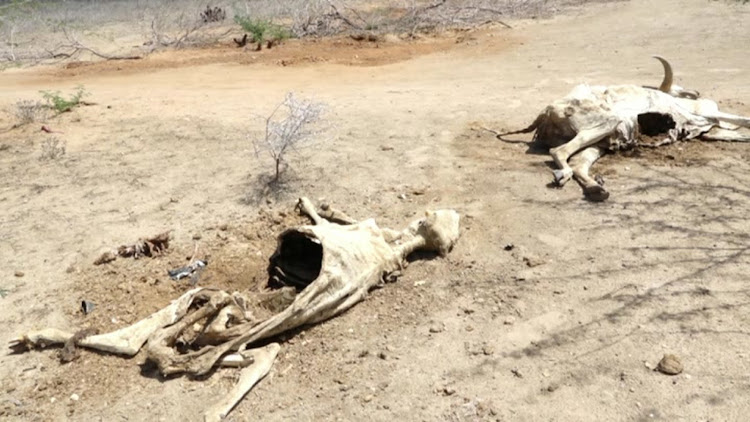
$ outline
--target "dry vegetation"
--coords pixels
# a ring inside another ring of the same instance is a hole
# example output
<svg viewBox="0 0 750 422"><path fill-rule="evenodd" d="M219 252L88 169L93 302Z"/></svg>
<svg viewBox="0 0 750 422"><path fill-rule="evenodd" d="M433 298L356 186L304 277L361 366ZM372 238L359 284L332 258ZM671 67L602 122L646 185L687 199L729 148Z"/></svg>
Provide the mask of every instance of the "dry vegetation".
<svg viewBox="0 0 750 422"><path fill-rule="evenodd" d="M236 17L276 23L296 37L323 36L350 34L354 36L392 34L413 35L455 28L466 28L494 22L504 23L504 19L549 16L566 6L579 5L588 0L432 0L392 0L381 2L362 0L341 1L325 0L295 0L219 1L207 6L203 0L71 1L16 0L0 5L0 61L6 66L74 59L103 59L112 60L137 59L157 50L212 45L221 42L230 42L233 37L242 36L242 30L232 17Z"/></svg>

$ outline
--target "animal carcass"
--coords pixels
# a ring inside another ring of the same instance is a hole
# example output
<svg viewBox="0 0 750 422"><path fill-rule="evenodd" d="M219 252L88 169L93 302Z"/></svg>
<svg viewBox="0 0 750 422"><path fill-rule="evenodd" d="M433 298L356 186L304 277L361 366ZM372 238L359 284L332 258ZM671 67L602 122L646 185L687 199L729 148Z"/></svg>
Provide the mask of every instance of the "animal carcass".
<svg viewBox="0 0 750 422"><path fill-rule="evenodd" d="M576 86L568 95L546 107L529 127L522 130L496 134L499 139L511 134L535 132L533 141L548 149L557 167L553 172L555 184L562 186L573 176L582 185L585 196L592 201L605 201L610 195L601 184L589 175L589 171L594 162L607 152L638 146L641 134L665 136L665 141L660 144L697 138L712 140L739 141L750 141L750 132L743 130L750 127L750 118L721 112L715 102L707 99L697 98L697 92L673 87L671 67L666 60L659 58L664 65L666 74L664 81L658 89L633 85L591 86L584 84Z"/></svg>
<svg viewBox="0 0 750 422"><path fill-rule="evenodd" d="M302 198L298 204L300 210L316 223L287 230L280 235L276 252L270 260L269 275L275 282L295 287L299 292L289 306L265 320L255 320L246 305L252 301L245 295L207 288L197 288L189 291L168 306L135 324L107 334L84 336L62 330L48 329L27 333L13 342L14 347L41 347L53 344L90 348L131 357L145 347L146 358L157 364L162 375L183 373L198 376L205 375L218 366L246 366L238 383L229 395L206 413L205 420L221 420L270 369L279 349L275 343L256 349L268 339L303 325L320 322L339 314L365 298L367 292L401 267L407 256L416 250L429 251L442 255L449 253L459 236L459 215L453 210L428 211L424 218L414 221L402 232L381 228L371 219L356 223L344 214L326 207L319 215L308 199Z"/></svg>

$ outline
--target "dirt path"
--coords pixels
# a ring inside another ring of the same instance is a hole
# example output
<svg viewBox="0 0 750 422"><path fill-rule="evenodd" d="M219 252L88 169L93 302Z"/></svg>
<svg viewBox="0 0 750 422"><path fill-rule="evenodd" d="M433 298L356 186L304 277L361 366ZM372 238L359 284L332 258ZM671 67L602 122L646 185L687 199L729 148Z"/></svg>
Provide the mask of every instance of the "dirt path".
<svg viewBox="0 0 750 422"><path fill-rule="evenodd" d="M0 341L42 326L95 326L108 329L138 320L186 289L165 278L164 269L184 261L197 237L215 260L208 284L238 289L257 284L280 227L300 221L288 215L279 226L272 221L300 195L326 199L360 218L375 216L383 226L399 228L427 208L454 207L463 215L463 238L448 259L413 262L398 283L386 285L345 315L309 329L285 342L271 378L263 381L233 413L235 420L708 420L742 420L749 410L748 304L750 145L684 144L640 158L607 157L594 169L606 178L612 198L604 204L588 204L574 185L560 190L545 187L551 178L544 155L527 154L524 145L503 144L470 128L477 122L495 128L523 128L545 104L582 82L656 84L662 69L649 55L659 53L674 62L679 85L698 90L734 112L750 115L749 58L742 40L750 39L750 8L728 2L639 0L590 6L547 21L513 22L515 30L487 29L418 47L379 45L383 57L394 47L407 61L362 60L356 51L296 46L258 64L219 60L214 52L175 67L164 65L135 68L35 69L0 73L0 105L38 96L37 91L85 85L97 105L78 109L49 122L67 142L67 156L55 161L38 161L43 134L30 126L0 135L0 207L0 287L8 292L0 301ZM219 372L206 381L160 380L136 358L128 360L88 353L63 367L53 351L0 356L0 407L3 417L19 420L193 420L233 383L234 371ZM333 130L327 146L303 152L305 159L297 162L293 189L270 203L252 201L252 178L269 165L255 158L244 132L259 127L252 114L266 114L290 90L328 103ZM91 266L99 250L167 229L174 230L174 251L153 262L119 261L107 268ZM681 356L686 372L671 378L650 370L666 352ZM93 298L100 307L88 318L76 310L81 298Z"/></svg>

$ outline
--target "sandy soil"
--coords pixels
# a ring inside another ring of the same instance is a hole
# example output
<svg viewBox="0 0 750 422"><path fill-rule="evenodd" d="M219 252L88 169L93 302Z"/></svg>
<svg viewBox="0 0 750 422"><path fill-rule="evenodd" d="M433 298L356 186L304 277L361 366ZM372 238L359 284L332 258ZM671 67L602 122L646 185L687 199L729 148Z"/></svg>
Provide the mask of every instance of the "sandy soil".
<svg viewBox="0 0 750 422"><path fill-rule="evenodd" d="M447 259L415 260L397 282L372 292L368 299L342 316L285 338L273 372L234 410L231 420L402 420L407 421L544 420L742 420L750 410L750 349L747 276L749 265L750 145L690 143L626 156L606 156L594 170L604 176L613 197L604 204L587 203L576 186L550 189L549 158L522 145L502 143L472 127L515 128L525 127L540 109L579 82L657 84L661 65L649 56L657 53L672 59L680 85L698 90L732 112L750 115L749 59L743 40L750 39L750 8L732 3L697 0L635 0L587 7L550 20L512 22L514 29L486 28L407 43L393 39L366 45L338 39L315 43L292 42L270 52L248 53L219 49L166 53L140 61L6 71L0 74L0 105L8 107L19 98L38 99L38 91L85 85L96 105L79 108L47 122L67 144L67 155L57 160L39 161L44 134L36 124L0 134L0 289L0 341L5 342L29 329L45 327L94 327L104 331L131 323L168 303L190 286L168 279L164 270L184 263L197 241L212 260L200 284L231 289L255 289L260 284L278 232L305 220L290 213L296 197L324 198L358 218L376 217L382 226L399 228L428 208L453 207L462 214L462 239ZM237 372L223 369L206 380L162 379L138 357L127 359L87 352L70 364L59 364L56 350L0 355L0 415L7 420L199 420L203 409L232 386ZM260 127L255 115L268 113L288 90L328 103L332 129L326 142L300 153L286 191L270 199L257 199L255 180L271 163L255 157L245 134ZM172 229L173 245L164 257L92 265L100 250ZM651 370L666 352L681 357L685 371L673 378ZM78 309L82 298L99 304L88 317Z"/></svg>

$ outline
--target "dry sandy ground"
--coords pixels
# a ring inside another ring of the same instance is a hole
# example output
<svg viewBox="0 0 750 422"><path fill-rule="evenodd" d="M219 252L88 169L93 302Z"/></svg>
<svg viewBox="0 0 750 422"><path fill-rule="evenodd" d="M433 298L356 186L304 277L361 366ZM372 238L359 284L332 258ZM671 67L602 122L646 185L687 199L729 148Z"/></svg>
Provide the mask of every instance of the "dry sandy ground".
<svg viewBox="0 0 750 422"><path fill-rule="evenodd" d="M86 85L97 105L80 108L48 122L67 143L67 154L59 160L38 161L44 134L34 125L0 134L0 251L0 287L8 294L0 300L0 340L4 343L27 330L46 326L115 328L137 320L169 302L189 286L167 279L165 269L183 263L197 240L212 259L200 284L251 290L264 281L264 268L281 228L304 221L290 212L297 195L324 198L358 218L376 217L382 226L399 228L428 208L453 207L462 214L462 239L447 259L415 260L397 283L385 285L344 315L286 338L273 372L252 391L231 416L232 420L577 421L628 420L743 421L750 410L749 251L750 145L686 143L636 157L607 157L594 169L604 175L613 197L603 204L585 203L577 186L549 189L548 157L470 129L477 124L498 128L522 128L548 103L581 82L654 84L660 80L660 65L648 56L657 52L673 60L681 86L697 89L733 112L750 115L749 7L728 2L697 0L638 0L591 6L548 21L513 22L514 29L492 28L409 44L392 41L373 46L292 43L252 60L230 49L166 54L140 62L2 72L0 104L7 107L19 98L38 98L38 90ZM138 358L126 359L86 352L74 362L61 366L55 350L0 355L1 417L8 420L199 420L203 409L232 386L236 372L222 369L207 380L161 379ZM270 164L255 157L244 133L260 128L253 115L267 113L290 90L329 104L330 140L302 153L287 191L273 200L253 200L254 179ZM174 243L168 255L151 260L119 260L105 267L91 265L100 250L170 229ZM679 355L686 369L672 378L651 370L665 352ZM82 298L96 301L98 308L86 318L77 309Z"/></svg>

